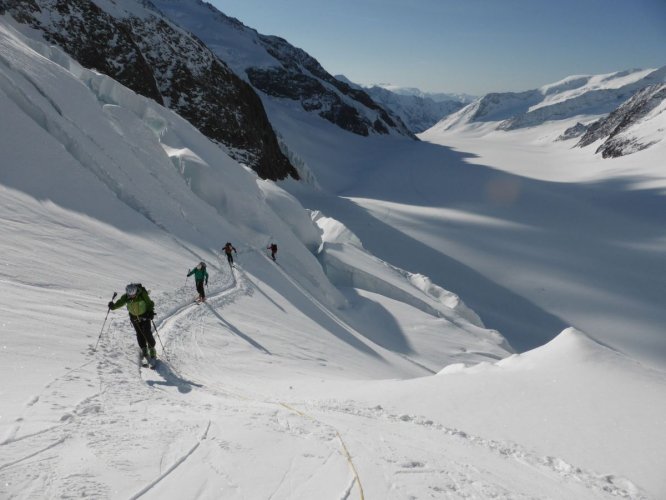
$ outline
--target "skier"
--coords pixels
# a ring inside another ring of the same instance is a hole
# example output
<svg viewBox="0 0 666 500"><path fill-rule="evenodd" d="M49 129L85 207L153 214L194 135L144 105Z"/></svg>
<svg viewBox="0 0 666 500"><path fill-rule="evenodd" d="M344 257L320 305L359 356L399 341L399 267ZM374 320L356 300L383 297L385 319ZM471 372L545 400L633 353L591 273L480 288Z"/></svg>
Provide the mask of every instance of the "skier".
<svg viewBox="0 0 666 500"><path fill-rule="evenodd" d="M274 243L272 243L266 248L271 251L271 257L273 261L276 261L276 259L275 255L277 251L277 245Z"/></svg>
<svg viewBox="0 0 666 500"><path fill-rule="evenodd" d="M187 276L194 274L196 287L199 296L197 300L199 302L205 302L206 298L205 299L204 283L207 287L208 283L208 275L205 263L202 261L193 269L188 272Z"/></svg>
<svg viewBox="0 0 666 500"><path fill-rule="evenodd" d="M232 251L237 254L236 250L230 242L227 242L222 249L225 253L230 267L233 267L234 259L233 261Z"/></svg>
<svg viewBox="0 0 666 500"><path fill-rule="evenodd" d="M155 341L151 329L151 322L155 316L154 307L154 303L150 298L147 290L141 284L133 283L126 286L126 291L117 302L109 301L108 306L109 310L114 310L126 305L129 313L129 317L136 333L136 338L141 351L142 356L152 365L156 359Z"/></svg>

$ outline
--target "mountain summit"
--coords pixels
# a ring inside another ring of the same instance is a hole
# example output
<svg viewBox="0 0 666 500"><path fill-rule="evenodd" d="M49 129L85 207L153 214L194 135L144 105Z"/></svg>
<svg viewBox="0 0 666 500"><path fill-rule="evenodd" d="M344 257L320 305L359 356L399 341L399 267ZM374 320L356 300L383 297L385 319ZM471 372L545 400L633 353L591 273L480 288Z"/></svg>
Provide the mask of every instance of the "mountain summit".
<svg viewBox="0 0 666 500"><path fill-rule="evenodd" d="M501 130L514 131L542 125L548 122L565 122L572 120L579 120L564 130L558 139L566 140L586 135L577 145L586 146L601 138L604 132L616 134L620 131L617 126L622 122L625 129L629 122L621 117L630 116L632 125L641 120L652 120L659 112L647 113L657 107L664 97L660 87L666 82L666 66L656 69L637 69L602 75L572 76L540 88L521 92L493 93L484 96L442 120L431 129L429 133L442 133L477 129L485 131ZM638 131L631 140L622 140L623 147L618 147L618 139L608 144L604 149L603 158L618 156L636 151L655 143L657 139L641 137ZM646 129L652 129L657 125L647 125Z"/></svg>
<svg viewBox="0 0 666 500"><path fill-rule="evenodd" d="M280 37L262 35L233 18L226 16L209 4L198 0L154 0L154 4L174 22L195 34L239 75L265 96L277 100L297 103L305 111L319 116L345 130L361 136L378 135L398 135L416 139L399 117L392 114L374 101L366 92L337 79L326 71L313 57Z"/></svg>

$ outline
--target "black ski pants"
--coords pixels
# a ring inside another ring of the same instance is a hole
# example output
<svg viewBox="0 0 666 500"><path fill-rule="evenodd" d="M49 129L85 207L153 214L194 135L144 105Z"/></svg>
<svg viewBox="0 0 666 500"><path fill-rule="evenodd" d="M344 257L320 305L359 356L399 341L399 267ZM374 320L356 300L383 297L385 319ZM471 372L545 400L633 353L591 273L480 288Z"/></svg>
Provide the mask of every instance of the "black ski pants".
<svg viewBox="0 0 666 500"><path fill-rule="evenodd" d="M226 253L227 259L229 264L232 265L233 265L233 257L231 252L227 252L229 253Z"/></svg>
<svg viewBox="0 0 666 500"><path fill-rule="evenodd" d="M130 320L136 332L136 336L138 344L142 351L146 351L147 345L155 348L156 342L152 334L151 324L151 320L142 316L138 317L130 315Z"/></svg>
<svg viewBox="0 0 666 500"><path fill-rule="evenodd" d="M195 280L196 289L199 294L199 295L201 298L205 298L204 283L204 282L202 279L201 281L197 280L196 282Z"/></svg>

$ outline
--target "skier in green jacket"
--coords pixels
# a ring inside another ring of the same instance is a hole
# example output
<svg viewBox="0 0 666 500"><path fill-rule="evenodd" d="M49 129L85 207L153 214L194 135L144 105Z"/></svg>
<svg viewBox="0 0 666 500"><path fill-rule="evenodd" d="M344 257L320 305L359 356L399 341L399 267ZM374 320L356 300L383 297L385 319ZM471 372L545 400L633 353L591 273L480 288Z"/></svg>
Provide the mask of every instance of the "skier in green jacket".
<svg viewBox="0 0 666 500"><path fill-rule="evenodd" d="M197 301L202 302L206 301L204 286L208 284L208 274L206 269L206 265L204 262L200 262L195 268L189 271L187 275L188 277L194 274L196 287L197 291L199 294Z"/></svg>
<svg viewBox="0 0 666 500"><path fill-rule="evenodd" d="M154 303L150 298L147 290L140 284L130 284L126 286L126 293L121 296L119 300L115 302L111 301L108 304L109 309L114 310L126 305L129 313L130 320L136 332L137 341L140 348L142 356L148 361L153 361L156 357L155 345L156 343L152 333L151 322L155 316L154 307Z"/></svg>

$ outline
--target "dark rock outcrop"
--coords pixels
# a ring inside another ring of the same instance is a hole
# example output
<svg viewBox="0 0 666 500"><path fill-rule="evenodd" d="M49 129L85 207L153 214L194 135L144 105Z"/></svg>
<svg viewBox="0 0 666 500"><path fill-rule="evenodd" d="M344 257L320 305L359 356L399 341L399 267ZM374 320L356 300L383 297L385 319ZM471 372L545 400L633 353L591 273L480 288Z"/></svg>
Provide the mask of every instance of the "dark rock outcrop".
<svg viewBox="0 0 666 500"><path fill-rule="evenodd" d="M260 99L251 87L231 70L199 40L170 22L149 1L137 1L133 12L106 12L95 2L88 0L0 0L0 6L17 21L41 32L47 41L59 46L83 65L108 75L134 91L174 110L214 141L224 146L232 157L252 167L261 177L276 180L291 176L298 179L298 173L281 151Z"/></svg>
<svg viewBox="0 0 666 500"><path fill-rule="evenodd" d="M463 102L455 100L435 101L428 97L423 97L416 95L402 95L378 86L374 86L364 90L371 96L371 98L376 102L396 115L400 117L403 122L413 133L419 133L428 129L445 117L459 110L464 107Z"/></svg>
<svg viewBox="0 0 666 500"><path fill-rule="evenodd" d="M559 82L536 89L524 92L490 93L441 121L438 127L443 130L451 130L475 122L498 122L496 129L508 131L539 126L547 122L568 119L580 116L601 116L612 112L621 104L637 92L651 85L666 82L666 66L652 70L642 70L636 69L605 75L597 75L570 77Z"/></svg>
<svg viewBox="0 0 666 500"><path fill-rule="evenodd" d="M237 20L222 13L209 3L201 0L151 0L172 22L195 34L222 59L238 76L247 81L267 99L296 101L306 111L317 115L350 132L363 136L374 135L398 135L417 139L400 118L378 104L364 91L334 77L325 70L315 58L279 37L263 35Z"/></svg>
<svg viewBox="0 0 666 500"><path fill-rule="evenodd" d="M365 136L371 133L388 134L390 130L415 139L412 133L398 117L392 116L363 90L354 88L346 83L337 79L323 69L319 62L302 50L292 46L284 39L273 36L259 35L258 39L270 55L282 64L278 67L264 68L250 67L246 72L253 86L272 97L287 98L300 101L306 111L317 111L320 116L348 131ZM360 103L368 112L365 116L359 109Z"/></svg>
<svg viewBox="0 0 666 500"><path fill-rule="evenodd" d="M586 133L588 126L585 125L579 122L578 122L574 126L567 128L556 140L560 141L568 140L579 137Z"/></svg>
<svg viewBox="0 0 666 500"><path fill-rule="evenodd" d="M658 141L653 138L649 139L627 133L629 128L638 123L666 99L666 84L662 83L650 86L637 92L629 99L606 117L591 124L586 132L576 146L584 147L605 138L604 142L597 148L596 153L601 153L604 158L623 156L646 148Z"/></svg>

